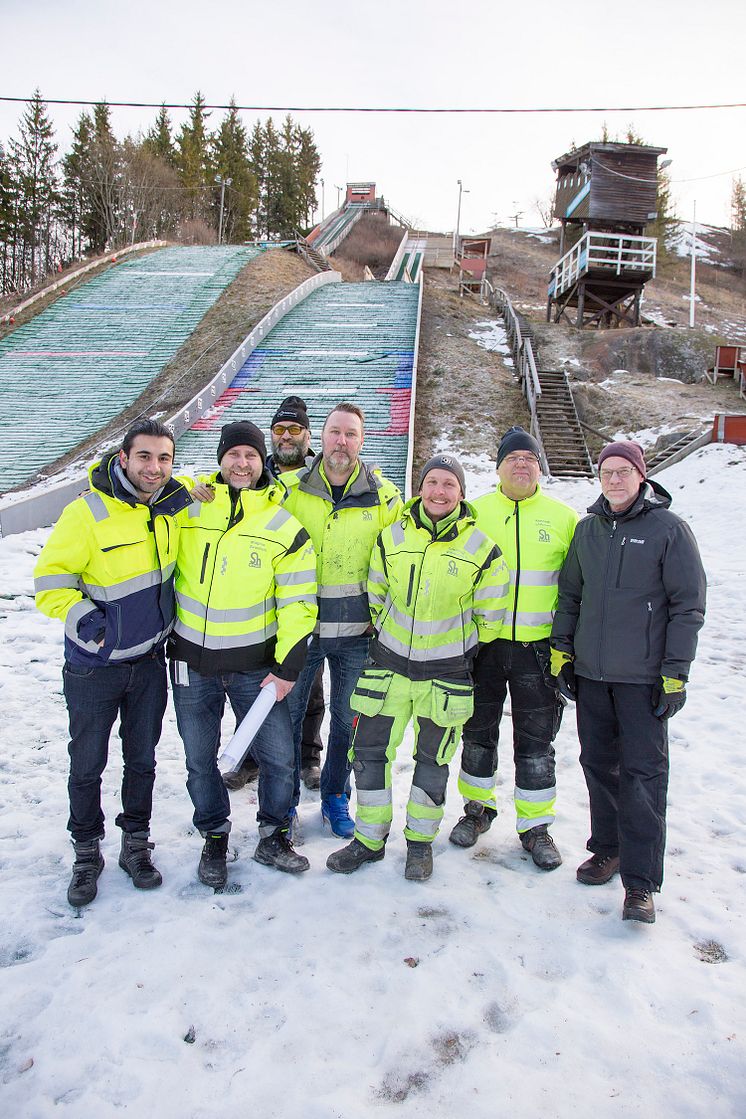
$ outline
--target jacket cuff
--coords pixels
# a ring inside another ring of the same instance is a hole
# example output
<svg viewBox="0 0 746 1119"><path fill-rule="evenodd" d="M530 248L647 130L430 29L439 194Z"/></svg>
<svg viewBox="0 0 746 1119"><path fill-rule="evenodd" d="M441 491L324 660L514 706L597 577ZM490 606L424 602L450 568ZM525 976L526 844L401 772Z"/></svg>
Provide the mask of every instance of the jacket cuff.
<svg viewBox="0 0 746 1119"><path fill-rule="evenodd" d="M282 680L296 682L305 664L308 645L308 636L304 636L290 650L281 664L275 663L272 669L272 673Z"/></svg>

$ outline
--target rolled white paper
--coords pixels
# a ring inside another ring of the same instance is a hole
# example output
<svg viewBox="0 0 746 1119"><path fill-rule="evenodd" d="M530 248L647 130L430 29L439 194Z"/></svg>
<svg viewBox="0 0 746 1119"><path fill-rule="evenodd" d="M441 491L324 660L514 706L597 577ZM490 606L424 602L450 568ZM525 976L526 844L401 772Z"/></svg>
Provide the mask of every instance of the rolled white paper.
<svg viewBox="0 0 746 1119"><path fill-rule="evenodd" d="M218 767L221 774L230 774L239 769L255 737L277 700L276 685L272 682L261 688L259 695L250 708L226 746L218 756Z"/></svg>

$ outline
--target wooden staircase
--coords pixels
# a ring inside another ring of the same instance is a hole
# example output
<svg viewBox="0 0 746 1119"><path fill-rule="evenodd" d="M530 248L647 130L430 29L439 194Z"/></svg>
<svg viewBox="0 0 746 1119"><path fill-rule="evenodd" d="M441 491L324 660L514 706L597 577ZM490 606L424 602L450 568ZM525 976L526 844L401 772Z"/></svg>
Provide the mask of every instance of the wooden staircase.
<svg viewBox="0 0 746 1119"><path fill-rule="evenodd" d="M712 441L712 434L710 429L702 430L701 428L693 431L683 432L675 442L671 443L646 459L648 475L654 474L665 468L678 462L696 450Z"/></svg>
<svg viewBox="0 0 746 1119"><path fill-rule="evenodd" d="M537 399L536 410L543 443L551 476L577 478L594 476L593 467L579 421L567 376L564 372L538 370L541 392Z"/></svg>
<svg viewBox="0 0 746 1119"><path fill-rule="evenodd" d="M309 264L319 272L328 271L332 270L330 265L325 255L320 251L316 249L302 236L296 237L296 248L299 255Z"/></svg>

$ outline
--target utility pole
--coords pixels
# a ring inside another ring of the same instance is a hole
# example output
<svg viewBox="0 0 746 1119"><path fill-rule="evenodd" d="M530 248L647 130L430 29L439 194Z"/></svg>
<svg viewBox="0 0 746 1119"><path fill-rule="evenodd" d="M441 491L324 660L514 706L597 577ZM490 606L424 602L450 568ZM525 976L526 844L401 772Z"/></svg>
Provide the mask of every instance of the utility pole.
<svg viewBox="0 0 746 1119"><path fill-rule="evenodd" d="M463 188L462 180L460 179L456 181L459 188L458 200L457 217L453 240L453 254L455 260L458 250L462 194L466 193L470 191Z"/></svg>
<svg viewBox="0 0 746 1119"><path fill-rule="evenodd" d="M222 244L223 217L224 211L224 199L226 186L230 186L232 182L232 178L223 178L219 175L216 175L216 183L221 184L221 191L218 238L218 244Z"/></svg>

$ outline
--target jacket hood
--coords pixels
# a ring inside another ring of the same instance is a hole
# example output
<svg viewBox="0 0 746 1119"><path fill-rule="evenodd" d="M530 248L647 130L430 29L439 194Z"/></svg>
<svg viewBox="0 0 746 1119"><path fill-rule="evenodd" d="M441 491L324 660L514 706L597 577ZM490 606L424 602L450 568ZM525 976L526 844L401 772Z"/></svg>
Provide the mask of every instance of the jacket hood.
<svg viewBox="0 0 746 1119"><path fill-rule="evenodd" d="M92 489L132 506L146 503L138 501L136 497L122 486L114 468L119 459L119 451L108 452L99 462L93 464L89 470L89 480ZM172 478L166 482L156 500L148 506L155 514L174 515L190 505L192 501L189 491L183 483Z"/></svg>
<svg viewBox="0 0 746 1119"><path fill-rule="evenodd" d="M637 497L629 508L622 513L616 514L612 511L605 496L601 494L587 510L588 513L602 516L612 520L626 520L654 508L669 508L672 502L672 496L658 482L648 479L642 483Z"/></svg>

